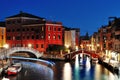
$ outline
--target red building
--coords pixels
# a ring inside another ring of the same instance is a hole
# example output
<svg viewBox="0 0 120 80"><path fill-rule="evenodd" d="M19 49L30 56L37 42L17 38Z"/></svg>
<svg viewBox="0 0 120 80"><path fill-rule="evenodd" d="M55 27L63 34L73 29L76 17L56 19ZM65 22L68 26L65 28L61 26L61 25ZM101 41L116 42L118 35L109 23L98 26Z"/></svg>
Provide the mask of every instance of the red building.
<svg viewBox="0 0 120 80"><path fill-rule="evenodd" d="M38 17L39 16L34 16L34 15L22 12L19 13L19 14L11 16L7 18L6 19L6 28L7 32L6 30L7 38L7 45L8 43L10 47L22 47L20 46L25 47L32 47L38 50L44 52L42 51L46 51L46 47L47 49L48 45L52 45L54 44L59 45L63 45L62 36L62 31L63 27L61 22L57 22L49 21L44 18Z"/></svg>

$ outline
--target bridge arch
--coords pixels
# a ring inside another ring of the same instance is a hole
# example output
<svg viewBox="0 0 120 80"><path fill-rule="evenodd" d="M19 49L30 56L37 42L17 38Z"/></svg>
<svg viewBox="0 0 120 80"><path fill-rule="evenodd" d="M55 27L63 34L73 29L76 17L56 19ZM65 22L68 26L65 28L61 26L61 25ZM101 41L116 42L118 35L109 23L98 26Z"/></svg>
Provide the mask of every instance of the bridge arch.
<svg viewBox="0 0 120 80"><path fill-rule="evenodd" d="M11 54L18 52L30 52L27 54L31 54L36 56L36 58L38 58L44 55L43 54L41 51L41 53L38 51L32 48L26 47L15 47L11 48L1 53L5 53L1 55L4 56L5 54L8 58Z"/></svg>
<svg viewBox="0 0 120 80"><path fill-rule="evenodd" d="M91 57L91 55L86 53L78 53L79 54L75 54L75 55L71 57L71 59L75 59L76 55L81 55L82 54L82 57L86 56Z"/></svg>
<svg viewBox="0 0 120 80"><path fill-rule="evenodd" d="M98 58L100 56L94 52L87 51L83 50L78 50L80 51L75 51L68 54L65 54L64 56L66 60L72 60L75 56L75 55L79 54L83 54L87 55L92 58Z"/></svg>

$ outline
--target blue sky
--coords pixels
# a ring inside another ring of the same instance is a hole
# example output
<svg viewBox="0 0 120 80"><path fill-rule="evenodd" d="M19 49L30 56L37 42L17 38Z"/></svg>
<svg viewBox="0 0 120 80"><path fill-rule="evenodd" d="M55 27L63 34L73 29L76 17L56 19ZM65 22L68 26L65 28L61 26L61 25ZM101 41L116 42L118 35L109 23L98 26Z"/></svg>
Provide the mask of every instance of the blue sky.
<svg viewBox="0 0 120 80"><path fill-rule="evenodd" d="M95 32L103 25L107 25L108 21L108 17L113 16L120 17L120 0L1 0L0 3L0 21L6 20L5 19L5 18L15 14L18 14L20 10L21 11L33 14L34 15L46 18L47 19L55 21L59 21L63 23L64 26L66 26L74 28L80 28L81 34L82 35L84 35L87 31L89 34L93 34L93 32Z"/></svg>

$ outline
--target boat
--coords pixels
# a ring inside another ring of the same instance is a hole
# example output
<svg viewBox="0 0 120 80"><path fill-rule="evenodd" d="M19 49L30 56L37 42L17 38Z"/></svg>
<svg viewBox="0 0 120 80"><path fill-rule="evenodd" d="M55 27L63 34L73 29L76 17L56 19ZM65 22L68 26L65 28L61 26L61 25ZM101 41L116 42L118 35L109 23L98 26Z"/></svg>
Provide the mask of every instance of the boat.
<svg viewBox="0 0 120 80"><path fill-rule="evenodd" d="M98 63L98 58L92 58L92 63Z"/></svg>
<svg viewBox="0 0 120 80"><path fill-rule="evenodd" d="M9 80L11 79L7 78L3 77L2 80Z"/></svg>
<svg viewBox="0 0 120 80"><path fill-rule="evenodd" d="M21 63L14 63L13 65L8 67L7 72L6 70L7 75L15 75L21 71L22 67Z"/></svg>

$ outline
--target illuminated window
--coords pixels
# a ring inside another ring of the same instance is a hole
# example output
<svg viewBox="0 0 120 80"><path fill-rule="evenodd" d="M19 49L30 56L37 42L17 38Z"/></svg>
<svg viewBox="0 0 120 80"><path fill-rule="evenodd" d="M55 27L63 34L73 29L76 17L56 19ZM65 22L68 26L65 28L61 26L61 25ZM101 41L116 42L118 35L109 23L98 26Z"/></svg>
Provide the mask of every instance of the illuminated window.
<svg viewBox="0 0 120 80"><path fill-rule="evenodd" d="M15 40L15 36L13 36L13 40Z"/></svg>
<svg viewBox="0 0 120 80"><path fill-rule="evenodd" d="M48 34L48 39L50 39L50 34Z"/></svg>
<svg viewBox="0 0 120 80"><path fill-rule="evenodd" d="M50 25L49 27L48 25L48 31L52 30L51 29Z"/></svg>
<svg viewBox="0 0 120 80"><path fill-rule="evenodd" d="M44 31L44 26L42 26L42 31Z"/></svg>
<svg viewBox="0 0 120 80"><path fill-rule="evenodd" d="M56 37L57 36L53 35L53 39L56 39Z"/></svg>
<svg viewBox="0 0 120 80"><path fill-rule="evenodd" d="M41 38L43 39L44 37L42 34Z"/></svg>

